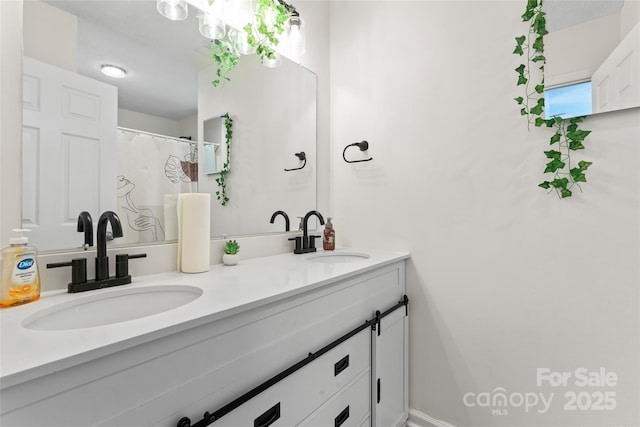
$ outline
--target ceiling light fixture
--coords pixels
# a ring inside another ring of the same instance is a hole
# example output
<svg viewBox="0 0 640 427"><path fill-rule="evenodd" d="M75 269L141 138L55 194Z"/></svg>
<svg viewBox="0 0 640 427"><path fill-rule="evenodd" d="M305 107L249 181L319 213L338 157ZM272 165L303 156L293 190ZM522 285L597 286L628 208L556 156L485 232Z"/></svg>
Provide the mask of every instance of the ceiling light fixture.
<svg viewBox="0 0 640 427"><path fill-rule="evenodd" d="M126 77L126 71L122 68L117 66L105 64L101 66L101 72L106 75L110 77L117 78L122 78Z"/></svg>
<svg viewBox="0 0 640 427"><path fill-rule="evenodd" d="M185 0L157 0L157 8L158 12L167 18L176 21L183 20L187 18L188 14L188 9L187 4Z"/></svg>

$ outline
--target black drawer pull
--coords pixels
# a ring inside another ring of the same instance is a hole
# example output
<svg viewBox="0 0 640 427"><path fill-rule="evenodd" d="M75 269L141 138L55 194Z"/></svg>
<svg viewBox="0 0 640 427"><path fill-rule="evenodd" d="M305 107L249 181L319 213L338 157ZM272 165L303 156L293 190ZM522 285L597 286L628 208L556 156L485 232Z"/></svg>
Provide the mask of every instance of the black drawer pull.
<svg viewBox="0 0 640 427"><path fill-rule="evenodd" d="M254 420L254 427L265 427L269 426L273 423L280 418L280 401L276 405L266 411L261 415Z"/></svg>
<svg viewBox="0 0 640 427"><path fill-rule="evenodd" d="M349 406L347 406L335 419L335 427L340 427L349 417Z"/></svg>
<svg viewBox="0 0 640 427"><path fill-rule="evenodd" d="M347 355L339 361L335 363L334 368L334 376L336 376L349 366L349 355Z"/></svg>

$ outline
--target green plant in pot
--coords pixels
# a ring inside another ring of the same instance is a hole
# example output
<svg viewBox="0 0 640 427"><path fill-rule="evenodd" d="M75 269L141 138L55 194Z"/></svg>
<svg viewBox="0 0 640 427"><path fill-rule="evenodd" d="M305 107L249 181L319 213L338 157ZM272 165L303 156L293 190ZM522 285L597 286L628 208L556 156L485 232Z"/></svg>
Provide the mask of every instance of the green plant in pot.
<svg viewBox="0 0 640 427"><path fill-rule="evenodd" d="M239 254L240 246L236 240L230 240L225 243L224 252L222 260L224 265L234 265L238 264L239 260Z"/></svg>

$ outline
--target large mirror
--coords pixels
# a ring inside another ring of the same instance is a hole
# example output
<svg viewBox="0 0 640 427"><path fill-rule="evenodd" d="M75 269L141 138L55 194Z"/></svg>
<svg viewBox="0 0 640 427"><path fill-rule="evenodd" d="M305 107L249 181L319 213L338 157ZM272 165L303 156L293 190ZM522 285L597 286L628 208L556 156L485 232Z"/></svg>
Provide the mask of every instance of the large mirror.
<svg viewBox="0 0 640 427"><path fill-rule="evenodd" d="M545 113L546 117L557 116L567 118L612 111L640 106L640 2L633 0L544 0L548 33L545 37L545 54L547 61L545 69Z"/></svg>
<svg viewBox="0 0 640 427"><path fill-rule="evenodd" d="M255 55L243 56L224 88L213 88L210 77L213 69L208 40L198 33L197 12L190 7L186 21L171 21L158 14L155 0L43 0L24 1L24 128L23 225L34 230L32 241L42 250L81 248L83 235L75 231L77 214L86 209L95 219L107 209L119 212L126 235L111 244L130 244L167 241L175 238L170 222L176 193L197 191L212 193L212 237L284 232L284 224L268 222L273 211L285 210L293 219L316 207L315 149L316 125L316 76L305 68L282 57L282 67L271 69L262 66ZM230 172L226 176L229 204L222 206L216 196L216 178L226 150L223 141L207 141L206 123L222 123L219 117L227 112L234 121ZM63 92L61 118L44 108L47 91ZM292 152L306 151L307 167L293 174L283 170L296 160ZM102 76L100 65L119 65L127 70L125 79ZM81 123L97 123L99 117L101 125L92 127ZM52 134L56 144L46 145ZM47 191L45 181L55 191Z"/></svg>

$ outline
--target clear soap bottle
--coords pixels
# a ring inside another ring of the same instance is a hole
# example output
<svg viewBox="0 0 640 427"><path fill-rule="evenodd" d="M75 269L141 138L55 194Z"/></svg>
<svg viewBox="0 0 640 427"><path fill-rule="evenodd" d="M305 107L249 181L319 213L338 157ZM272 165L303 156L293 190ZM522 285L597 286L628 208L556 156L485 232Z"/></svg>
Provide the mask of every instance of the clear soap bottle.
<svg viewBox="0 0 640 427"><path fill-rule="evenodd" d="M21 237L14 237L10 239L10 246L2 248L1 265L2 265L0 289L0 308L4 308L18 305L38 300L40 296L40 281L39 272L37 264L37 252L36 248L28 244L28 238L22 235L22 233L31 230L21 229L13 229L14 232L21 233Z"/></svg>
<svg viewBox="0 0 640 427"><path fill-rule="evenodd" d="M331 217L328 217L323 234L323 250L335 250L335 230L334 230Z"/></svg>

